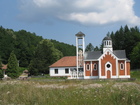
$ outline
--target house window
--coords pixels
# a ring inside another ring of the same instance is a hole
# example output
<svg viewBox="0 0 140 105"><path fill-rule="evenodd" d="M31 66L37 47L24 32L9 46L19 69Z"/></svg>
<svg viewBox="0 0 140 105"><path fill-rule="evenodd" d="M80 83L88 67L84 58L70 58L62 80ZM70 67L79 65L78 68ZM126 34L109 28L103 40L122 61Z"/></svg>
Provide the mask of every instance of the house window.
<svg viewBox="0 0 140 105"><path fill-rule="evenodd" d="M97 64L96 63L92 66L94 66L93 69L93 70L97 70Z"/></svg>
<svg viewBox="0 0 140 105"><path fill-rule="evenodd" d="M120 65L120 69L123 70L124 70L124 63L121 63Z"/></svg>
<svg viewBox="0 0 140 105"><path fill-rule="evenodd" d="M90 70L90 65L88 63L86 66L86 70Z"/></svg>
<svg viewBox="0 0 140 105"><path fill-rule="evenodd" d="M69 69L67 67L65 70L65 74L68 74L69 73Z"/></svg>
<svg viewBox="0 0 140 105"><path fill-rule="evenodd" d="M55 69L55 74L58 74L58 69Z"/></svg>

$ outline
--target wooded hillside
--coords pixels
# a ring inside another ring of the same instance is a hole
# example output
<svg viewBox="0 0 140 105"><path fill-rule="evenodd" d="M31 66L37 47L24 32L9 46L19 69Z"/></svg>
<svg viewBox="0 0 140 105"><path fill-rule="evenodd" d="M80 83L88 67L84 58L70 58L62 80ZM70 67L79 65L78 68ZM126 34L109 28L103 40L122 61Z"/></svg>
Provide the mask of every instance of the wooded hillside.
<svg viewBox="0 0 140 105"><path fill-rule="evenodd" d="M11 29L6 29L1 26L0 29L0 54L2 61L2 63L6 64L8 63L8 59L10 55L10 54L13 50L15 54L19 63L19 66L22 67L28 67L30 63L30 61L34 58L36 50L37 47L42 40L45 40L40 36L38 36L34 33L26 32L28 31L24 30L15 31ZM76 54L75 46L59 42L55 40L50 40L53 44L55 48L59 50L62 54L64 56L72 56Z"/></svg>

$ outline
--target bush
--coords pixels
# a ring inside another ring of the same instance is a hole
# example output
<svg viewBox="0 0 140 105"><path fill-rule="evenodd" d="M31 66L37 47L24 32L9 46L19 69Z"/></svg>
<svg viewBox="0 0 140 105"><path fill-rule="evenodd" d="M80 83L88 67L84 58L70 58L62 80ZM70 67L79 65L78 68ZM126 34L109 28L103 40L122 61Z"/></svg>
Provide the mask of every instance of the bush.
<svg viewBox="0 0 140 105"><path fill-rule="evenodd" d="M3 78L3 72L4 71L0 70L0 79Z"/></svg>

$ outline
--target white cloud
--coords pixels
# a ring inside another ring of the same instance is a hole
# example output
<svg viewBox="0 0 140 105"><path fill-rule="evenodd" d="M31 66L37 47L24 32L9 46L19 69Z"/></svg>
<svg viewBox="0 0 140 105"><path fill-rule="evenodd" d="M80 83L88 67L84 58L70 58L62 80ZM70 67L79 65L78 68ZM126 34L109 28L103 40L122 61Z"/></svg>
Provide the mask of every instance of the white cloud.
<svg viewBox="0 0 140 105"><path fill-rule="evenodd" d="M53 17L68 21L72 21L80 23L84 25L102 25L119 22L123 22L126 24L136 25L140 25L140 18L136 16L134 10L133 11L134 0L29 0L21 0L22 2L20 6L21 8L22 14L21 12L20 17L25 18L31 20L35 18L35 20L41 20L39 19L46 20L49 18L47 17Z"/></svg>
<svg viewBox="0 0 140 105"><path fill-rule="evenodd" d="M33 0L33 4L34 2L38 7L42 8L51 7L49 8L56 6L60 5L58 4L60 3L56 0Z"/></svg>

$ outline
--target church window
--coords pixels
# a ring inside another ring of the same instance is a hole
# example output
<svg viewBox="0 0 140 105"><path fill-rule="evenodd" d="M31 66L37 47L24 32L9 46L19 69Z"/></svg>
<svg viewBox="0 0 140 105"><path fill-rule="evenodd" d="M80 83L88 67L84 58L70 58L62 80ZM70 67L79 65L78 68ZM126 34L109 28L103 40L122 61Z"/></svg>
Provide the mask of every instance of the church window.
<svg viewBox="0 0 140 105"><path fill-rule="evenodd" d="M109 45L111 45L110 41L109 40Z"/></svg>
<svg viewBox="0 0 140 105"><path fill-rule="evenodd" d="M94 64L93 67L94 65L93 70L97 70L97 64L95 62Z"/></svg>
<svg viewBox="0 0 140 105"><path fill-rule="evenodd" d="M104 45L106 45L106 42L104 42Z"/></svg>
<svg viewBox="0 0 140 105"><path fill-rule="evenodd" d="M123 70L124 70L124 63L121 63L120 65L120 69Z"/></svg>
<svg viewBox="0 0 140 105"><path fill-rule="evenodd" d="M106 68L110 68L110 64L105 65L108 67Z"/></svg>
<svg viewBox="0 0 140 105"><path fill-rule="evenodd" d="M86 66L86 70L90 70L90 65L88 63Z"/></svg>

